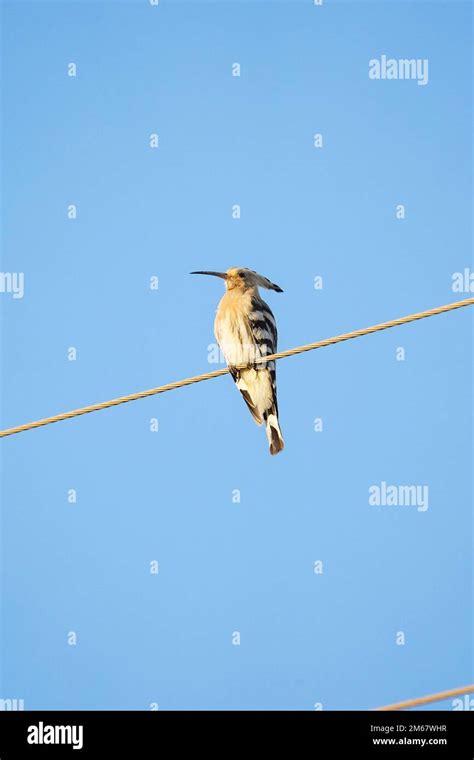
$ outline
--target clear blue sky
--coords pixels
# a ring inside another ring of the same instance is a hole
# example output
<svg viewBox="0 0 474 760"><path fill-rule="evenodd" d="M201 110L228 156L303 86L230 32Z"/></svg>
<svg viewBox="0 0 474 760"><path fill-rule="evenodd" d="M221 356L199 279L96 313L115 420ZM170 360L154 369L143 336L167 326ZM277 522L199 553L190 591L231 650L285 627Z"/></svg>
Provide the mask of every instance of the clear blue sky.
<svg viewBox="0 0 474 760"><path fill-rule="evenodd" d="M166 2L136 2L3 2L3 183L2 272L24 272L24 298L2 292L2 426L8 426L207 371L215 308L222 293L221 281L188 276L191 270L249 266L281 285L284 294L269 294L283 349L470 296L452 291L452 274L471 266L471 5L466 2L264 2ZM279 400L286 450L274 458L228 377L16 436L2 441L2 698L24 698L26 708L150 709L246 709L363 709L472 681L472 313L463 310L278 363ZM368 79L368 61L382 57L429 59L429 83ZM379 483L429 486L429 508L369 505L368 488ZM159 149L149 148L150 133L159 133ZM67 219L68 205L77 205L77 220ZM323 134L323 148L313 147L313 134ZM152 275L159 276L159 291L148 288ZM235 203L241 205L241 220L230 217ZM405 205L405 219L396 219L396 205ZM323 432L314 432L314 418L323 418ZM77 65L77 77L66 76L71 61ZM313 288L316 275L323 276L323 290ZM68 503L68 490L77 490L77 503ZM159 562L159 575L149 574L152 560ZM242 66L239 79L230 73L235 62ZM68 361L68 348L76 347L77 361ZM159 432L150 432L150 419L158 418Z"/></svg>

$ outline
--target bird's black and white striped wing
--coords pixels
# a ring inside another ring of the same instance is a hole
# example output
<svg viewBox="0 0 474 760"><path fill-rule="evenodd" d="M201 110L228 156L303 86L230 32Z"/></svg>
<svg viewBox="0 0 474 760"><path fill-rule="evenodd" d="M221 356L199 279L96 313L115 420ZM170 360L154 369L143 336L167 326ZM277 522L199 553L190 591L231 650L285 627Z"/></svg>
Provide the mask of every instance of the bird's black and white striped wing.
<svg viewBox="0 0 474 760"><path fill-rule="evenodd" d="M240 363L249 363L244 368L238 369L229 362L229 370L248 408L257 424L265 423L271 454L276 454L284 448L284 443L278 419L278 411L275 360L258 362L256 361L277 352L277 331L275 319L269 306L258 297L254 297L250 303L250 307L239 328L240 340L247 343L247 348L242 352L246 359ZM217 329L218 339L223 337L221 332Z"/></svg>
<svg viewBox="0 0 474 760"><path fill-rule="evenodd" d="M257 348L257 355L261 357L273 354L277 351L277 343L278 337L276 323L274 316L269 306L262 300L255 297L252 301L252 309L249 313L248 318L250 329ZM271 360L268 364L264 363L257 365L257 368L264 367L270 369L275 367L275 362Z"/></svg>
<svg viewBox="0 0 474 760"><path fill-rule="evenodd" d="M263 358L277 352L278 335L275 318L269 306L264 301L259 298L254 298L252 301L252 309L249 313L248 317L250 329L256 346L256 355ZM266 370L270 373L271 384L273 392L273 406L278 415L276 377L276 370L275 361L270 360L269 362L262 362L255 365L255 370Z"/></svg>
<svg viewBox="0 0 474 760"><path fill-rule="evenodd" d="M260 416L265 424L270 447L270 454L276 454L284 448L284 443L278 419L278 410L275 359L255 365L257 375L264 381L260 385L262 391L259 395L259 402L257 406ZM249 323L257 350L261 357L268 356L277 352L277 333L276 322L270 307L259 298L252 301L252 310L249 315ZM266 376L266 381L262 379Z"/></svg>

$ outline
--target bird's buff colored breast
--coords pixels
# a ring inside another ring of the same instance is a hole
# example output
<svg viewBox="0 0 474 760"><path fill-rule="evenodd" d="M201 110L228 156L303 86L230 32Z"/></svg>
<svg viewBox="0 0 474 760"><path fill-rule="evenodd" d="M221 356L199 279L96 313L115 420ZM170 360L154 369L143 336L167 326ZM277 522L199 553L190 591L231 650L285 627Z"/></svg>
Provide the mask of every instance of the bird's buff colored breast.
<svg viewBox="0 0 474 760"><path fill-rule="evenodd" d="M251 309L251 298L245 294L235 298L231 293L226 293L219 304L215 322L215 335L227 362L231 366L252 364L255 360L259 353L249 323L247 316Z"/></svg>

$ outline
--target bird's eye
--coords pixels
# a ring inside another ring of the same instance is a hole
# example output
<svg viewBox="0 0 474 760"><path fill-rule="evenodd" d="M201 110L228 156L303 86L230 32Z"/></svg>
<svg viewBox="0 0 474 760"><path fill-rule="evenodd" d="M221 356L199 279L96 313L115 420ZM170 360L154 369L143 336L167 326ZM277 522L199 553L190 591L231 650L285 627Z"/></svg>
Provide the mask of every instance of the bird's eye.
<svg viewBox="0 0 474 760"><path fill-rule="evenodd" d="M245 278L245 274L244 272L240 272L239 275L239 277L244 278Z"/></svg>

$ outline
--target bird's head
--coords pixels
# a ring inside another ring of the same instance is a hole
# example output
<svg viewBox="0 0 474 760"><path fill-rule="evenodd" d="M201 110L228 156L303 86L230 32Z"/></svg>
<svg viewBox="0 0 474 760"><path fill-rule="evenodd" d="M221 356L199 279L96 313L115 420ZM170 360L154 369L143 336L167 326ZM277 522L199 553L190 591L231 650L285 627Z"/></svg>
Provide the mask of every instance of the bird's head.
<svg viewBox="0 0 474 760"><path fill-rule="evenodd" d="M278 292L283 292L281 288L263 276L254 271L247 268L234 268L229 268L226 272L204 271L198 271L190 273L216 276L224 279L227 291L236 289L241 291L245 291L254 289L261 287Z"/></svg>

